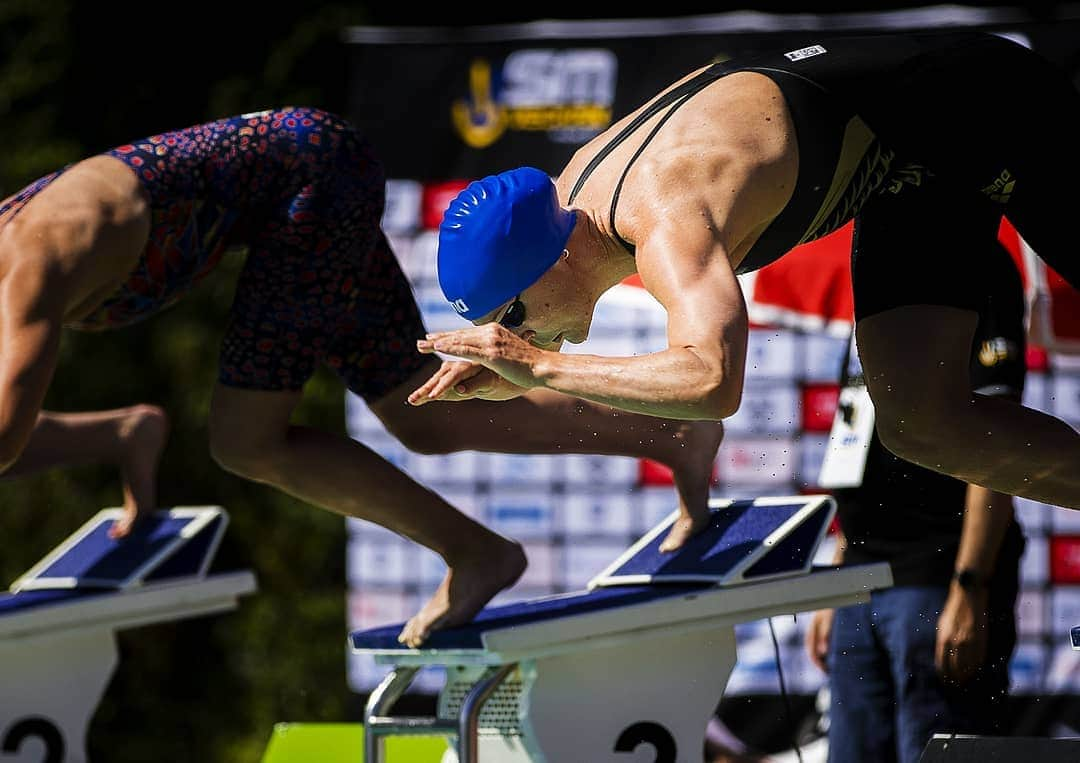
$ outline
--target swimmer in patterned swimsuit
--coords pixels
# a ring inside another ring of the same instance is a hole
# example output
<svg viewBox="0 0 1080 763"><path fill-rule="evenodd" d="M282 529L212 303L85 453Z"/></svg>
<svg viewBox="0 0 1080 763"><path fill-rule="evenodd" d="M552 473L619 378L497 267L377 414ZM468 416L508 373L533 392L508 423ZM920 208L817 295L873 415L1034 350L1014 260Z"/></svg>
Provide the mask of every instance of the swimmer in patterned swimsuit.
<svg viewBox="0 0 1080 763"><path fill-rule="evenodd" d="M713 463L722 434L721 427L624 414L545 390L518 397L516 388L491 379L490 394L513 397L506 405L473 400L455 409L406 406L407 393L439 367L439 362L418 352L414 342L425 333L414 297L380 226L384 203L385 174L369 143L344 119L314 108L287 108L227 118L138 140L75 163L32 184L0 206L0 431L0 471L20 473L97 456L92 427L147 411L62 415L40 410L56 365L61 328L97 331L122 327L160 313L212 272L226 250L242 246L247 252L222 343L209 427L211 453L224 468L256 481L267 483L318 506L381 524L440 553L450 570L438 592L406 626L400 637L411 646L422 642L431 629L468 620L500 590L516 581L527 563L520 546L471 519L351 438L290 424L304 385L320 363L334 370L405 445L424 454L468 450L528 453L591 452L652 458L674 468L680 503L687 512L705 512ZM153 465L135 464L142 497L130 504L130 519L153 506Z"/></svg>
<svg viewBox="0 0 1080 763"><path fill-rule="evenodd" d="M1017 42L989 33L951 32L807 38L802 45L708 65L687 75L580 148L554 181L530 190L552 201L521 208L531 168L521 167L475 182L450 203L440 229L438 272L445 297L474 327L434 335L419 342L420 349L468 359L524 388L544 387L630 411L670 417L724 419L740 408L748 338L748 314L736 275L762 268L797 246L855 220L853 279L857 341L881 441L899 457L972 484L1054 505L1080 508L1080 434L1064 421L1019 403L971 393L967 364L981 304L992 295L985 256L1006 256L994 242L1004 214L1040 257L1074 286L1080 287L1080 260L1074 227L1080 174L1080 95L1065 73ZM668 311L668 348L634 358L557 353L562 340L584 339L597 300L604 291L634 273ZM413 405L468 394L470 370L445 367L409 397ZM545 248L524 246L513 231L525 227L559 231Z"/></svg>

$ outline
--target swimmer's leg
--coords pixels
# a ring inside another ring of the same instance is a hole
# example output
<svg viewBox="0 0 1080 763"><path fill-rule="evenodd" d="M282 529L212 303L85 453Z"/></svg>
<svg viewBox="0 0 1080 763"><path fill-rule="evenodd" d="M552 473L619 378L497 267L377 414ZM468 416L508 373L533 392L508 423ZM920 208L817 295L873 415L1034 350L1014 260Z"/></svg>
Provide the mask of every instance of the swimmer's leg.
<svg viewBox="0 0 1080 763"><path fill-rule="evenodd" d="M413 451L424 453L446 453L464 450L535 454L587 454L618 455L651 459L672 468L681 516L664 543L663 550L674 550L708 523L708 496L716 455L724 433L721 422L705 421L685 422L630 413L544 389L534 389L520 397L503 401L467 400L445 405L406 406L408 394L434 373L440 361L434 357L411 378L370 406L391 432Z"/></svg>
<svg viewBox="0 0 1080 763"><path fill-rule="evenodd" d="M419 644L433 628L469 621L497 592L513 584L525 569L526 561L520 545L501 536L451 506L436 493L424 487L364 445L346 436L290 424L290 416L301 397L301 392L248 390L218 384L215 389L210 419L211 450L216 460L226 469L255 481L272 485L300 499L338 513L374 522L437 552L452 570L436 595L401 636L411 647Z"/></svg>
<svg viewBox="0 0 1080 763"><path fill-rule="evenodd" d="M21 476L56 467L96 463L116 465L121 471L123 481L124 515L110 530L110 536L119 537L127 535L137 518L157 508L157 471L160 458L166 444L169 428L168 416L157 406L141 404L125 408L93 412L63 413L44 411L40 413L26 446L15 463L3 473L4 478Z"/></svg>

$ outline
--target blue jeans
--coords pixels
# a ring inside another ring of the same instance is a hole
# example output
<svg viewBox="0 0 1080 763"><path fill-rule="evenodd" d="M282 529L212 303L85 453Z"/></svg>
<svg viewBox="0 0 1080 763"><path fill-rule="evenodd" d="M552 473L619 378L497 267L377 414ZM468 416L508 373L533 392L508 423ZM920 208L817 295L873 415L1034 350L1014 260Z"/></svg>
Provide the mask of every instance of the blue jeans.
<svg viewBox="0 0 1080 763"><path fill-rule="evenodd" d="M949 589L942 586L902 586L873 592L870 603L836 609L828 657L830 702L828 763L916 763L931 736L936 733L1002 735L1006 726L1004 714L1009 687L1008 664L1015 642L1015 590L991 596L987 662L971 680L960 686L942 682L934 665L937 620Z"/></svg>

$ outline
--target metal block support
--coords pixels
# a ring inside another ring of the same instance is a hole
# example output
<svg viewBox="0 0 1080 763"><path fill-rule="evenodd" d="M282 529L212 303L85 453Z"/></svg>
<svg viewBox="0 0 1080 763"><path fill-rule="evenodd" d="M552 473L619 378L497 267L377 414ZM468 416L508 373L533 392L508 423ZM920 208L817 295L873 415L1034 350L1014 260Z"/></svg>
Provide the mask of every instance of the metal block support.
<svg viewBox="0 0 1080 763"><path fill-rule="evenodd" d="M364 763L384 763L385 746L384 741L387 736L447 736L456 752L459 763L479 763L478 750L478 736L479 718L484 705L506 677L516 669L516 663L488 668L465 696L456 719L448 720L425 716L393 716L388 713L411 684L420 668L411 666L401 666L391 671L370 695L365 710Z"/></svg>

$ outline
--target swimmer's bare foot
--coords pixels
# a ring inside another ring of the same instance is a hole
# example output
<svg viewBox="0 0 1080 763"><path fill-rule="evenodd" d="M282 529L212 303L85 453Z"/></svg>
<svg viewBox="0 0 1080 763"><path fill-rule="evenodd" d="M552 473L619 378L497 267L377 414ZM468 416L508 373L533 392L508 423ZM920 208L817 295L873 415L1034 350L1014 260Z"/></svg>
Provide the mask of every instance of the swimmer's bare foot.
<svg viewBox="0 0 1080 763"><path fill-rule="evenodd" d="M666 462L672 469L679 500L679 516L659 548L663 552L673 551L683 546L687 540L709 524L710 516L708 501L717 452L723 437L722 422L710 421L691 422L679 422L673 436L673 448Z"/></svg>
<svg viewBox="0 0 1080 763"><path fill-rule="evenodd" d="M670 552L682 547L690 538L706 527L709 523L709 513L696 516L680 509L680 513L664 540L659 547L660 552Z"/></svg>
<svg viewBox="0 0 1080 763"><path fill-rule="evenodd" d="M481 552L470 555L469 559L454 565L447 573L436 592L420 611L407 622L398 637L398 641L412 648L417 648L427 639L431 631L468 622L500 591L514 584L525 570L527 561L521 544L496 536L495 542Z"/></svg>
<svg viewBox="0 0 1080 763"><path fill-rule="evenodd" d="M157 503L157 472L160 459L168 438L169 430L169 419L164 410L156 406L140 404L126 410L126 415L119 420L119 437L121 445L120 463L123 482L124 508L123 516L114 522L109 531L110 538L120 538L127 536L138 519L155 510Z"/></svg>

